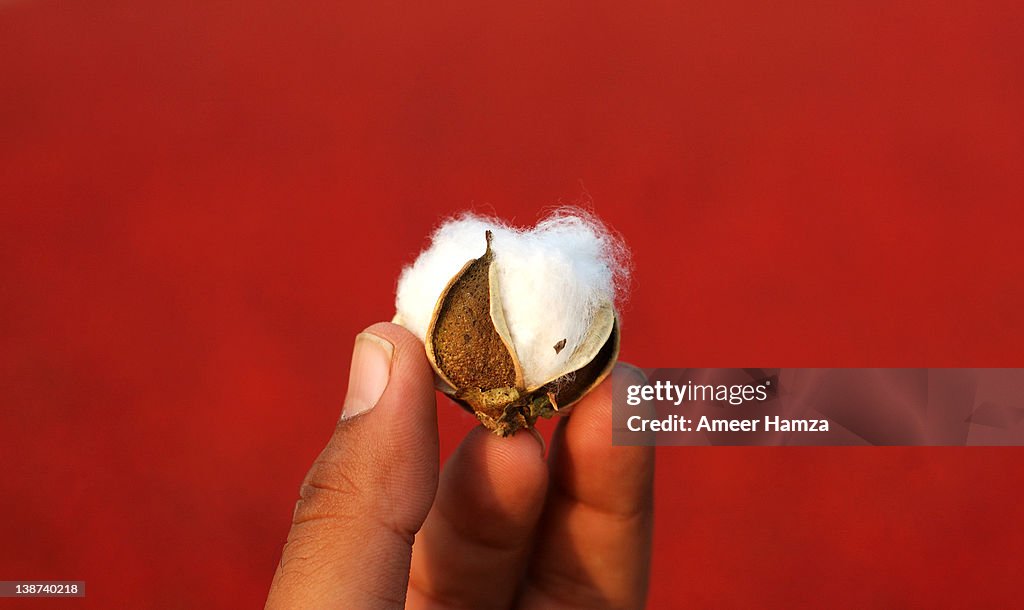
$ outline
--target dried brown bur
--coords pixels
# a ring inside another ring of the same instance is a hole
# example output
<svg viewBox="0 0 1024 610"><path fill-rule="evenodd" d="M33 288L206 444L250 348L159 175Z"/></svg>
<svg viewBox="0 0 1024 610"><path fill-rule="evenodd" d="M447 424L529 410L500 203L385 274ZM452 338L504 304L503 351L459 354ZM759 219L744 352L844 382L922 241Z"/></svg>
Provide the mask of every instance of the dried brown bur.
<svg viewBox="0 0 1024 610"><path fill-rule="evenodd" d="M525 386L521 364L516 354L502 309L496 267L492 265L491 232L486 231L487 249L482 257L469 261L449 283L438 299L426 335L426 354L442 382L441 389L477 416L484 426L501 436L508 436L520 429L533 427L538 417L550 417L557 412L563 412L601 382L609 373L617 357L619 345L618 325L613 305L609 303L599 309L584 340L577 346L566 345L565 338L553 346L556 353L568 348L574 349L561 372L545 382L530 388Z"/></svg>

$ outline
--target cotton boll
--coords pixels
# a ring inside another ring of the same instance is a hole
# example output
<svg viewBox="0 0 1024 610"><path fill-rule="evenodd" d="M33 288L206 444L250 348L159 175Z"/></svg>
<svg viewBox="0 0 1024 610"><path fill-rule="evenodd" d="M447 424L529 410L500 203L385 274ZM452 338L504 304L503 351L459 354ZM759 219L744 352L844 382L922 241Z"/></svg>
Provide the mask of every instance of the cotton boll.
<svg viewBox="0 0 1024 610"><path fill-rule="evenodd" d="M521 364L525 385L533 388L566 373L565 367L587 335L595 314L601 307L613 305L628 281L629 269L628 250L595 217L577 209L560 209L530 230L517 230L496 219L466 214L447 221L434 232L430 245L413 264L404 269L398 282L396 302L396 321L424 340L438 299L452 278L471 260L482 256L486 250L485 231L493 232L492 248L505 318L516 354Z"/></svg>

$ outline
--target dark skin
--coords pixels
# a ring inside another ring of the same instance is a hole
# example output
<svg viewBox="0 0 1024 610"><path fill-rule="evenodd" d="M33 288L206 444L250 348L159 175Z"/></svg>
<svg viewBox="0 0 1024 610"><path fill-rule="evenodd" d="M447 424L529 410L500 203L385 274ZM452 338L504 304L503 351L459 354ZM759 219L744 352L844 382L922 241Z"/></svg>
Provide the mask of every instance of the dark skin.
<svg viewBox="0 0 1024 610"><path fill-rule="evenodd" d="M502 439L479 427L470 432L439 474L437 423L433 375L421 342L402 327L382 322L366 330L394 346L386 390L371 410L341 422L303 482L290 533L267 600L267 608L643 608L646 599L651 544L654 449L647 447L616 447L611 444L611 383L605 382L573 407L572 414L560 420L546 461L538 438L524 431ZM619 373L640 374L621 363Z"/></svg>

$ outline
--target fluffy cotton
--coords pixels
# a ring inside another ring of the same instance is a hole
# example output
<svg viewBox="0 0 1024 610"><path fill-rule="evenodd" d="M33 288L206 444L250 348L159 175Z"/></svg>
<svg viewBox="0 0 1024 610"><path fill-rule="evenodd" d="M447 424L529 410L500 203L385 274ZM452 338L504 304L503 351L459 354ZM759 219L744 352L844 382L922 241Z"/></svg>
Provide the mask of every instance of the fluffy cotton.
<svg viewBox="0 0 1024 610"><path fill-rule="evenodd" d="M443 289L468 261L482 256L486 250L485 231L492 230L493 265L497 267L503 309L511 338L522 367L526 386L532 387L548 381L562 373L566 362L586 335L594 314L603 304L615 303L625 290L629 276L629 253L621 239L614 235L594 216L578 209L562 208L529 230L513 228L499 220L467 213L449 220L436 229L429 246L413 264L404 268L398 281L396 301L396 321L424 340L435 305ZM556 353L553 346L562 339L566 340L565 348Z"/></svg>

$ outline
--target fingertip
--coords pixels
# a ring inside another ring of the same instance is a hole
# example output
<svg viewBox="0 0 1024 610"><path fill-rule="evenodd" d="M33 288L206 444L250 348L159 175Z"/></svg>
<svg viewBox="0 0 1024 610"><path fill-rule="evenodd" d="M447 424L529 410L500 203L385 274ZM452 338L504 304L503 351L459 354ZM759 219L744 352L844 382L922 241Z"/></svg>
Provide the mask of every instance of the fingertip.
<svg viewBox="0 0 1024 610"><path fill-rule="evenodd" d="M600 453L609 451L612 446L612 431L614 414L613 400L616 384L646 384L649 380L644 370L627 362L619 361L615 365L611 374L600 384L574 405L564 428L558 436L561 441L570 436L574 445L581 451L593 450Z"/></svg>
<svg viewBox="0 0 1024 610"><path fill-rule="evenodd" d="M411 378L422 385L428 386L433 391L433 372L427 359L423 343L407 329L399 325L389 322L378 322L366 328L361 334L367 334L375 336L390 343L394 348L394 355L392 365L393 372L399 369L403 378Z"/></svg>
<svg viewBox="0 0 1024 610"><path fill-rule="evenodd" d="M574 405L560 436L560 440L570 442L579 450L588 450L592 447L599 449L611 444L613 375L622 374L618 364L611 375Z"/></svg>
<svg viewBox="0 0 1024 610"><path fill-rule="evenodd" d="M399 442L416 442L417 438L437 438L437 421L433 371L427 359L423 345L416 336L403 327L389 322L379 322L368 327L357 336L357 341L369 338L392 346L389 377L386 388L367 418L379 421L383 418L390 420L387 426L388 434L397 435Z"/></svg>
<svg viewBox="0 0 1024 610"><path fill-rule="evenodd" d="M421 350L423 344L415 335L403 326L390 322L376 322L362 331L386 338L394 343L418 343Z"/></svg>
<svg viewBox="0 0 1024 610"><path fill-rule="evenodd" d="M475 471L476 480L465 482L473 487L481 501L491 504L491 509L507 515L514 515L536 512L542 502L547 483L547 468L543 458L542 449L536 438L524 429L510 437L501 438L481 427L476 427L467 437L459 459L465 460L469 472ZM467 472L461 469L454 469L453 473Z"/></svg>
<svg viewBox="0 0 1024 610"><path fill-rule="evenodd" d="M532 481L546 477L547 470L544 460L544 447L542 438L534 429L518 431L515 435L505 438L500 438L492 434L487 434L489 443L495 456L496 467L509 476L518 476L524 479Z"/></svg>
<svg viewBox="0 0 1024 610"><path fill-rule="evenodd" d="M609 376L606 380L574 406L568 420L558 427L552 449L552 470L556 484L573 491L575 496L592 498L595 504L611 507L626 506L639 500L646 500L653 482L654 448L647 446L615 446L612 441L613 411L613 376ZM620 362L615 367L613 375L627 376L629 383L646 383L646 377L640 369L629 364Z"/></svg>

